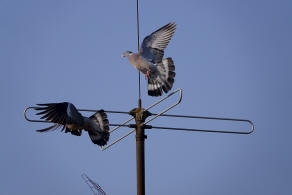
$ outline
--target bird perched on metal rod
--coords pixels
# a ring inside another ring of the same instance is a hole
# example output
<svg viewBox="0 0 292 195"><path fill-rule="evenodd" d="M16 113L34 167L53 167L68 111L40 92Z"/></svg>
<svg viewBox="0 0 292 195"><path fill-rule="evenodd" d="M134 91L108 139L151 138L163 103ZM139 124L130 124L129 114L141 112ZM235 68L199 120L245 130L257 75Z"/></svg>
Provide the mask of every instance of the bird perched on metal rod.
<svg viewBox="0 0 292 195"><path fill-rule="evenodd" d="M46 132L62 127L61 131L65 130L65 134L66 133L70 132L72 135L81 136L82 131L83 129L88 132L90 138L93 143L101 146L105 145L109 139L109 122L106 113L102 110L97 111L96 113L89 117L85 117L78 111L74 105L68 102L61 102L63 103L58 103L36 104L41 107L36 107L35 110L40 111L37 115L43 115L41 118L56 124L44 129L38 130L36 132Z"/></svg>
<svg viewBox="0 0 292 195"><path fill-rule="evenodd" d="M167 93L172 87L174 82L175 72L174 73L175 67L172 58L170 57L163 59L164 54L164 50L167 46L173 35L176 29L176 24L173 22L171 22L157 30L145 38L142 43L138 53L134 53L130 51L126 51L122 54L122 58L127 57L130 63L141 72L143 73L148 80L148 95L153 96L161 96L163 92Z"/></svg>

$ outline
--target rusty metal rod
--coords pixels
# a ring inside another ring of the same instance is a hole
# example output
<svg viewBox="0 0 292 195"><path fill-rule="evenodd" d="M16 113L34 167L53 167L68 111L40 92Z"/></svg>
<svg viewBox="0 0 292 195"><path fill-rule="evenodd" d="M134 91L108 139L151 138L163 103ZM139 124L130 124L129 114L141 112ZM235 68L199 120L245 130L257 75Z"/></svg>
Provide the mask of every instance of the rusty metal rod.
<svg viewBox="0 0 292 195"><path fill-rule="evenodd" d="M137 127L136 128L136 153L137 179L137 195L144 195L145 193L145 147L144 149L145 138L146 138L144 129L141 125L142 121L138 120L136 122Z"/></svg>
<svg viewBox="0 0 292 195"><path fill-rule="evenodd" d="M138 100L138 110L137 108L135 113L136 129L136 161L137 181L137 195L145 195L145 147L144 149L145 139L146 139L144 127L142 125L145 120L146 116L144 119L144 112L142 109L142 102L140 98ZM137 1L137 7L138 5L138 0Z"/></svg>

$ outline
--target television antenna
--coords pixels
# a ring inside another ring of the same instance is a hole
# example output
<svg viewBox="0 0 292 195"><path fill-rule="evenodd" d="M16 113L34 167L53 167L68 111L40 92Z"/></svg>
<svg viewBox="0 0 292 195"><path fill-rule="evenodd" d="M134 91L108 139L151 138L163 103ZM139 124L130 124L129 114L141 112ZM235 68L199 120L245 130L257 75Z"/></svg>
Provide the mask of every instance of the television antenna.
<svg viewBox="0 0 292 195"><path fill-rule="evenodd" d="M222 117L199 116L183 115L169 114L165 114L165 113L181 103L183 94L182 93L182 89L177 89L167 95L146 108L142 108L141 91L141 84L140 73L138 70L138 107L135 108L128 112L124 111L104 110L104 112L111 114L126 114L132 116L121 124L116 124L110 123L109 126L115 127L109 131L111 135L120 128L123 127L132 128L129 132L118 138L114 140L106 146L100 147L100 150L104 151L110 147L114 145L136 131L136 153L137 175L137 195L145 195L145 153L144 144L147 137L145 134L145 129L157 129L172 130L183 131L206 132L213 133L236 134L251 134L254 130L254 125L252 121L247 119L226 118ZM223 121L238 122L248 124L250 128L248 130L242 131L211 129L186 128L180 127L174 127L156 126L149 125L147 124L159 117L183 118L186 119L195 119L219 121ZM160 112L158 113L151 113L149 110L158 105L162 102L166 100L177 93L178 97L177 101ZM27 110L38 108L34 106L28 106L24 111L24 116L27 121L32 122L50 123L49 121L41 120L37 120L27 117ZM137 33L138 51L139 49L139 42L140 38L139 25L139 0L136 0L137 26ZM78 109L78 111L87 112L95 112L99 110L91 109ZM134 119L135 119L135 124L127 124ZM149 116L153 116L150 119L146 120Z"/></svg>
<svg viewBox="0 0 292 195"><path fill-rule="evenodd" d="M93 193L95 195L106 195L106 194L102 188L96 183L92 180L84 173L81 176L82 178L89 187Z"/></svg>

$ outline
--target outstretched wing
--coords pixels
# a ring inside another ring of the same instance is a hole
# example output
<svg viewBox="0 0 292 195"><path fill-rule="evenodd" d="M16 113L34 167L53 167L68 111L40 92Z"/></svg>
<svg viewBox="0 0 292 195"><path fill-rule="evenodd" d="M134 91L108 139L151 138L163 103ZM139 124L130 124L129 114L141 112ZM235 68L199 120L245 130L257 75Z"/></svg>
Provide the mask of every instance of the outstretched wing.
<svg viewBox="0 0 292 195"><path fill-rule="evenodd" d="M162 27L145 38L142 43L139 53L140 55L149 61L155 64L161 62L164 54L164 49L166 48L174 33L176 28L176 24L173 22L171 22L166 25Z"/></svg>
<svg viewBox="0 0 292 195"><path fill-rule="evenodd" d="M34 109L42 112L37 113L37 115L44 115L40 118L55 123L54 125L44 129L38 130L36 131L41 132L45 132L51 130L56 129L63 126L62 130L62 132L66 127L66 130L66 132L71 131L71 133L75 135L76 133L77 135L81 132L74 132L67 128L66 125L72 124L74 125L83 126L84 121L83 117L78 111L74 105L68 102L64 102L60 103L57 103L39 104L36 105L41 106Z"/></svg>

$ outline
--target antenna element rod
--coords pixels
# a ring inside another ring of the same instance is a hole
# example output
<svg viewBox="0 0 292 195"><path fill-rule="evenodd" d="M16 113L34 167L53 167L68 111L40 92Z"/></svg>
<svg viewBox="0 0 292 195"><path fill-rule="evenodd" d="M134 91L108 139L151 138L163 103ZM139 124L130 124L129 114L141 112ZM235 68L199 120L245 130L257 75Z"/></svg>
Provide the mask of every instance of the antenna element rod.
<svg viewBox="0 0 292 195"><path fill-rule="evenodd" d="M139 0L137 0L136 3L136 9L137 25L137 49L139 53L140 40L140 36L139 25ZM138 71L138 81L139 95L139 99L141 99L141 84L140 71Z"/></svg>

